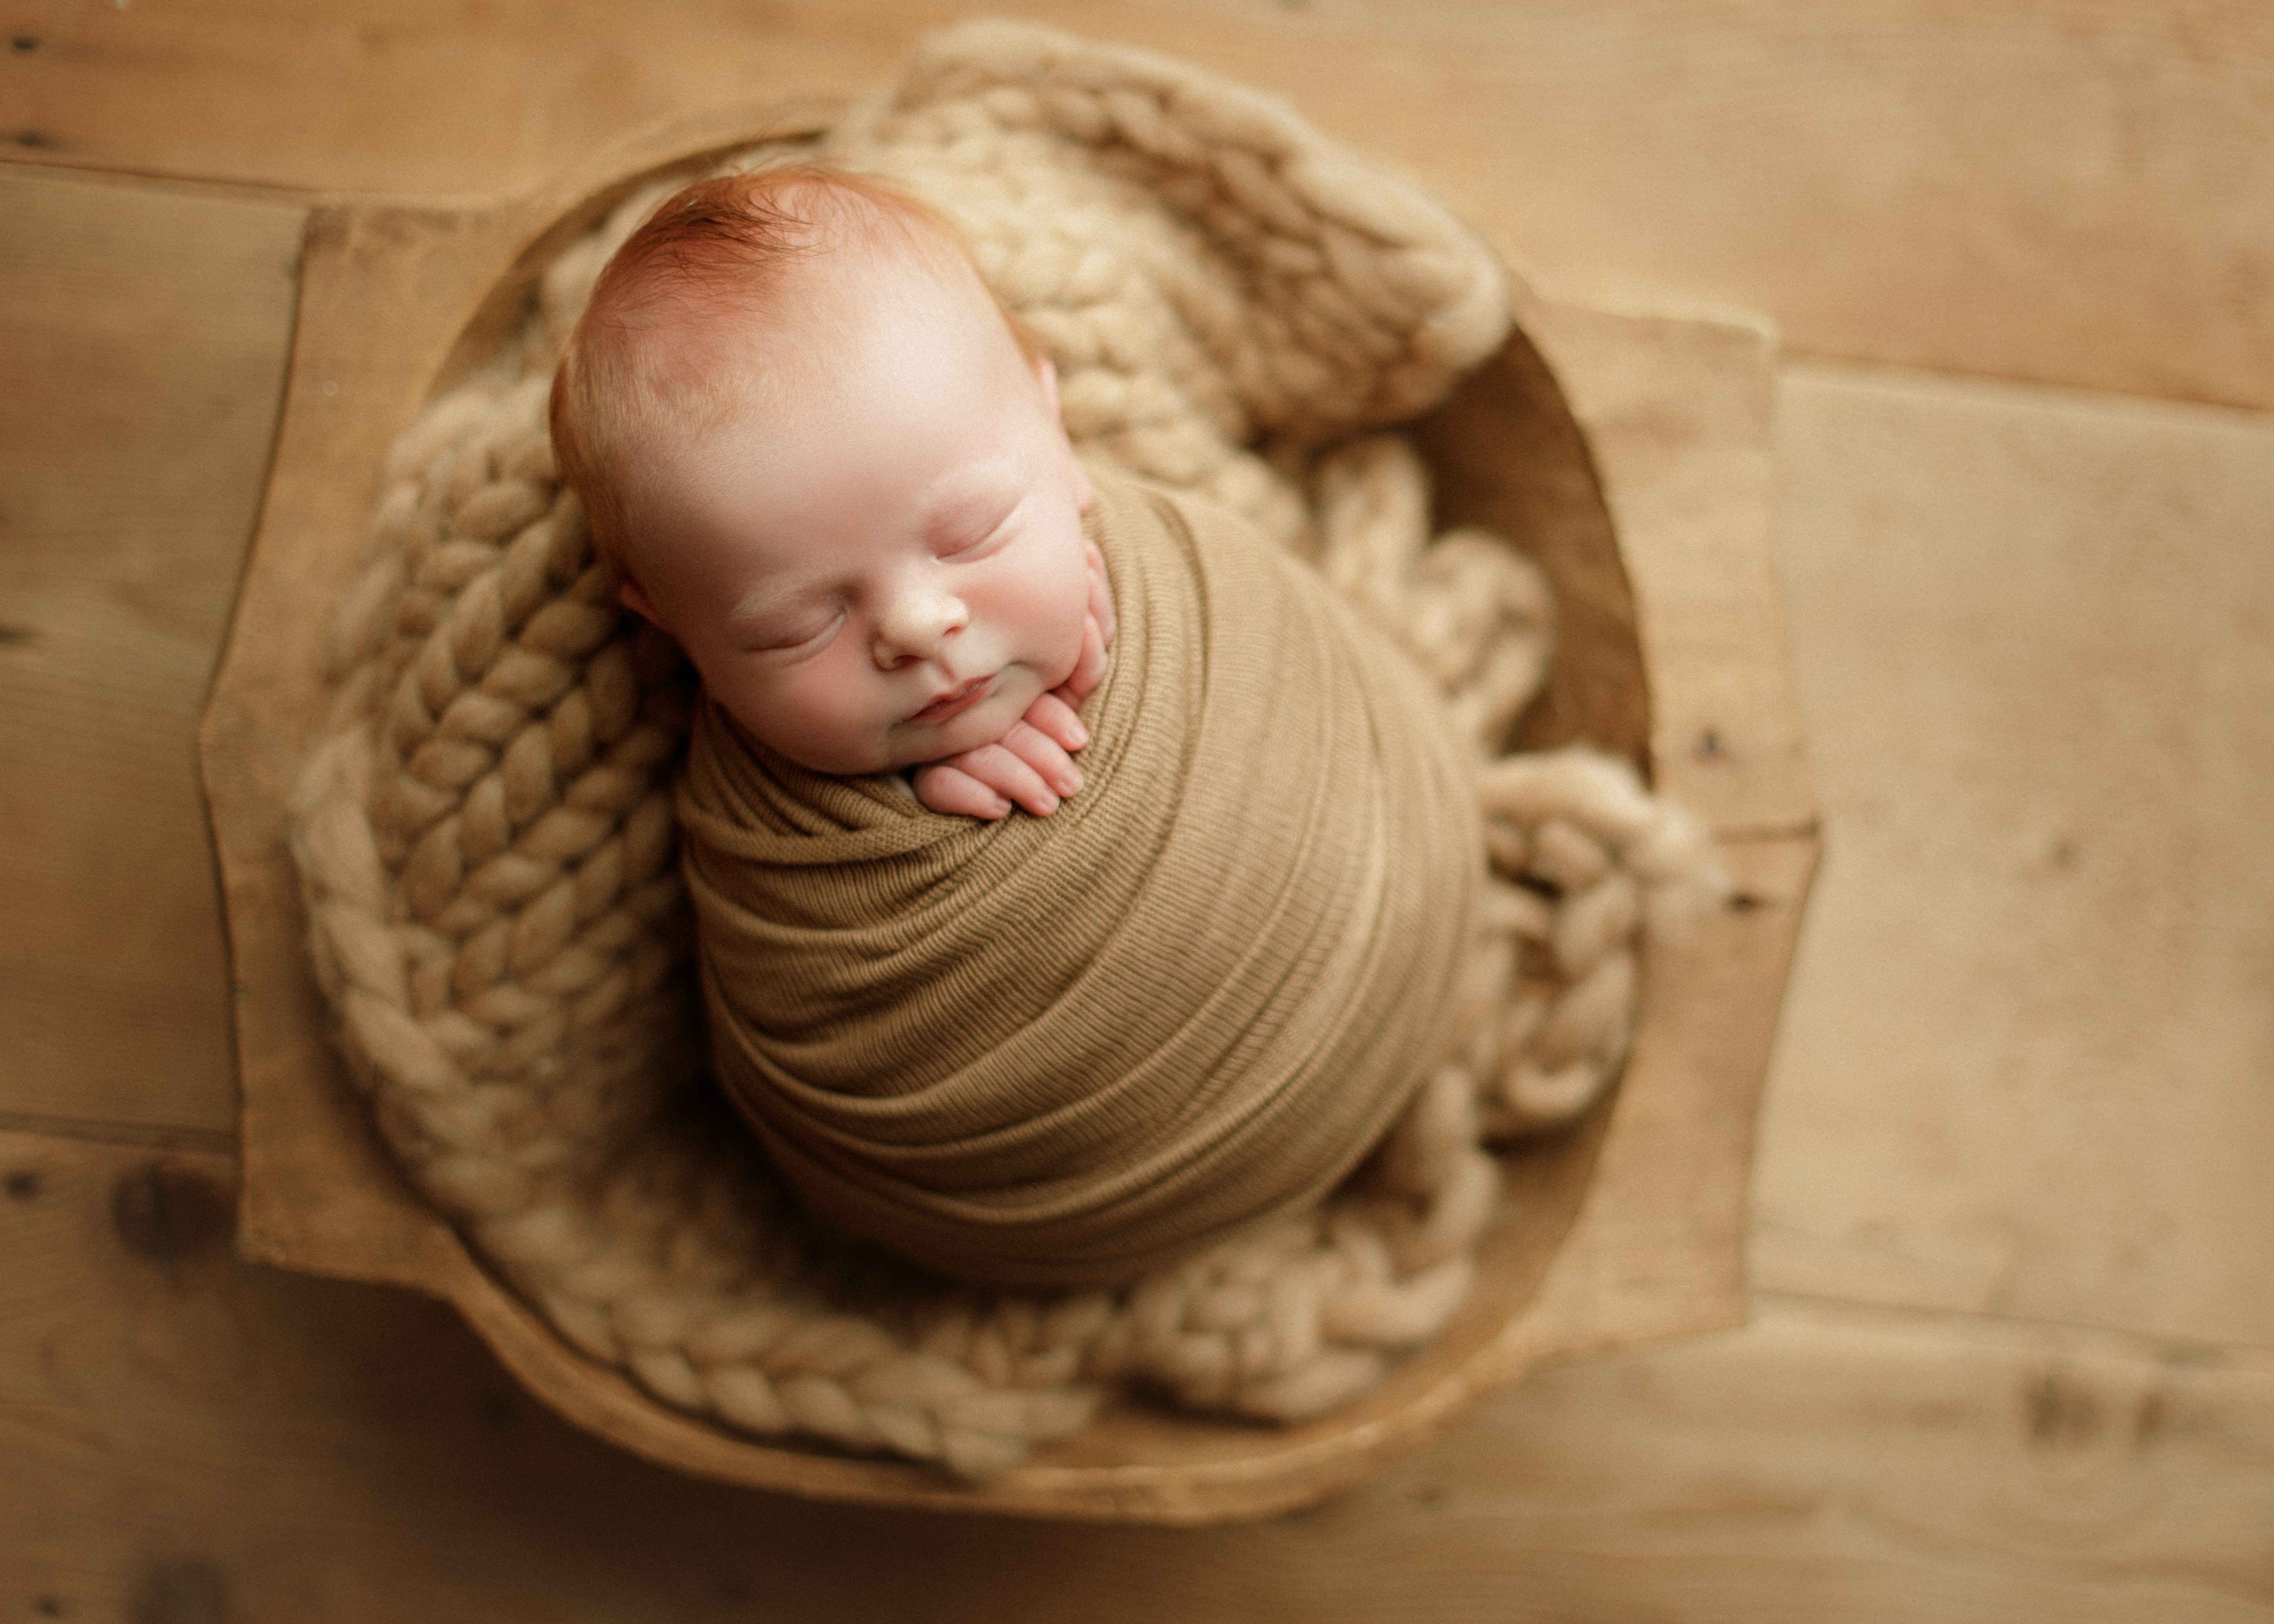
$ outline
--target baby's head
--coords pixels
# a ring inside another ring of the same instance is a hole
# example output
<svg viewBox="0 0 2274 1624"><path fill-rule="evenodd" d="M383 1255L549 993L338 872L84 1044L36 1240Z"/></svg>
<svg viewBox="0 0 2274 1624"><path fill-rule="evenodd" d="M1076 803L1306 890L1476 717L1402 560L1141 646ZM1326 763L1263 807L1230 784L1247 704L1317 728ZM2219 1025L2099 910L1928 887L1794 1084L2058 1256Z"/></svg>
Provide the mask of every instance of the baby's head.
<svg viewBox="0 0 2274 1624"><path fill-rule="evenodd" d="M622 567L626 604L677 638L716 700L754 737L816 771L861 775L938 759L998 740L1041 694L1064 681L1080 659L1089 586L1081 516L1091 492L1060 425L1050 365L1028 348L983 282L954 229L914 199L867 178L795 167L704 181L668 199L613 259L569 342L553 387L553 436L563 476L582 498L597 544Z"/></svg>

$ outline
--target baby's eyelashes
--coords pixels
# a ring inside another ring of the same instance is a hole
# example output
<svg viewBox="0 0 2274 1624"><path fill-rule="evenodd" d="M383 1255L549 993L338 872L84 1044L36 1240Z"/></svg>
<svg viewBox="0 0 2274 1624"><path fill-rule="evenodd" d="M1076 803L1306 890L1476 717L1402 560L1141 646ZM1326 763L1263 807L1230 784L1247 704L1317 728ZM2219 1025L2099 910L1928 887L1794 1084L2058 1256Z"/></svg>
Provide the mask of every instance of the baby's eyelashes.
<svg viewBox="0 0 2274 1624"><path fill-rule="evenodd" d="M1005 504L1000 500L983 505L935 532L934 556L945 561L956 561L984 556L1007 538L1013 518L1024 505L1024 498Z"/></svg>
<svg viewBox="0 0 2274 1624"><path fill-rule="evenodd" d="M999 527L995 530L975 535L939 548L934 555L944 561L962 561L984 556L990 549L990 544L998 540L1003 533Z"/></svg>
<svg viewBox="0 0 2274 1624"><path fill-rule="evenodd" d="M794 655L817 650L826 644L842 625L846 617L840 610L790 625L757 627L747 630L734 640L743 653Z"/></svg>

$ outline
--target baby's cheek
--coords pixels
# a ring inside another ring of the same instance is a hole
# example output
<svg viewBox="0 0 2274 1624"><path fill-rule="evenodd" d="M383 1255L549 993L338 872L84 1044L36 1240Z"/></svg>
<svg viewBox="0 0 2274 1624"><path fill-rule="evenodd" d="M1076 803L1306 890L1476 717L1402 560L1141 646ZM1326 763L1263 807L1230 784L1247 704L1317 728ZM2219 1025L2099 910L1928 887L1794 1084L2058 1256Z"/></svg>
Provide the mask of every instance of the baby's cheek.
<svg viewBox="0 0 2274 1624"><path fill-rule="evenodd" d="M816 671L781 698L786 708L785 723L811 742L813 750L838 763L820 770L842 772L882 771L888 766L886 736L897 716L889 715L860 671Z"/></svg>
<svg viewBox="0 0 2274 1624"><path fill-rule="evenodd" d="M833 684L814 680L814 673L802 673L787 680L742 671L705 678L712 697L748 733L796 762L825 772L847 771L840 763L853 733L841 712L842 695L832 691Z"/></svg>
<svg viewBox="0 0 2274 1624"><path fill-rule="evenodd" d="M746 689L706 683L714 699L743 730L760 741L779 746L779 713L773 707L764 703Z"/></svg>

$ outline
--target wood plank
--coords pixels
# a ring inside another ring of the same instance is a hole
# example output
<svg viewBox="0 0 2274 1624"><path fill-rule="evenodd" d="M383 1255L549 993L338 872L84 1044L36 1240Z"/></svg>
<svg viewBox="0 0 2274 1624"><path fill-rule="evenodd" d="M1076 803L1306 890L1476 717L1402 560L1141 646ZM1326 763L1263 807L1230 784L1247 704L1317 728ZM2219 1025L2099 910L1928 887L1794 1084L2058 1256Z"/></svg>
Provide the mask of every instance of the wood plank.
<svg viewBox="0 0 2274 1624"><path fill-rule="evenodd" d="M1419 1502L1395 1533L1355 1520L1344 1528L1354 1572L1369 1560L1405 1578L1412 1600L1346 1616L1773 1620L2265 1620L2274 1613L2274 1369L2268 1359L2034 1327L1848 1311L1772 1299L1746 1331L1544 1370L1381 1493Z"/></svg>
<svg viewBox="0 0 2274 1624"><path fill-rule="evenodd" d="M1422 175L1493 229L1562 295L1586 304L1721 301L1772 314L1794 350L2268 407L2274 395L2274 14L2248 0L2017 0L1955 10L1939 0L1870 0L1804 8L1718 0L1026 0L998 8L1175 51L1293 97L1317 121ZM34 160L393 196L494 198L526 192L619 133L687 109L768 94L850 94L882 79L915 34L966 10L955 0L781 0L758 12L734 0L625 8L605 0L500 0L472 11L448 0L367 0L317 8L222 0L127 6L19 0L0 90L12 155Z"/></svg>
<svg viewBox="0 0 2274 1624"><path fill-rule="evenodd" d="M195 774L194 730L260 495L289 342L303 209L288 205L14 168L0 171L0 1111L224 1131L234 1125L224 948Z"/></svg>
<svg viewBox="0 0 2274 1624"><path fill-rule="evenodd" d="M227 1159L0 1133L0 1562L9 1603L26 1618L306 1618L348 1624L417 1618L878 1620L1356 1624L1426 1618L1449 1624L1625 1624L1638 1617L1801 1622L2060 1618L2085 1624L2236 1624L2274 1617L2274 1361L2096 1335L1773 1303L1748 1330L1546 1368L1484 1406L1430 1449L1374 1483L1302 1515L1202 1531L1049 1524L814 1505L674 1476L615 1452L531 1406L443 1309L412 1296L265 1270L229 1255Z"/></svg>
<svg viewBox="0 0 2274 1624"><path fill-rule="evenodd" d="M1723 835L1769 834L1812 828L1818 813L1773 553L1758 544L1773 526L1773 413L1776 358L1773 337L1758 321L1613 313L1527 302L1519 318L1536 335L1589 439L1633 588L1650 682L1653 781Z"/></svg>
<svg viewBox="0 0 2274 1624"><path fill-rule="evenodd" d="M1828 853L1772 1078L1758 1185L1756 1281L1774 1289L2274 1347L2274 1185L2263 1166L2274 1128L2274 862L2267 849L2274 754L2274 418L1845 368L1792 370L1782 395L1783 550L1796 650L1826 808Z"/></svg>

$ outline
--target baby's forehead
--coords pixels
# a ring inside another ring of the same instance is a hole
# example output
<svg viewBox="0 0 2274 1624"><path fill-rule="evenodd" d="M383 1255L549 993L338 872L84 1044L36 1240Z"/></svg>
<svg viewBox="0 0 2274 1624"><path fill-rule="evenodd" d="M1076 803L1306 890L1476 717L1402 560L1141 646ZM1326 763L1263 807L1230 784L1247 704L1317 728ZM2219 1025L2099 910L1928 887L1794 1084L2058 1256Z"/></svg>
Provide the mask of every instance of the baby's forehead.
<svg viewBox="0 0 2274 1624"><path fill-rule="evenodd" d="M704 373L719 383L738 385L747 398L771 395L778 385L809 397L828 387L877 312L892 306L921 308L926 324L962 333L998 334L1015 349L1019 343L999 306L968 264L935 262L914 253L848 244L818 250L773 278L764 298L693 297L659 303L644 325L640 345L659 371Z"/></svg>
<svg viewBox="0 0 2274 1624"><path fill-rule="evenodd" d="M674 506L739 457L772 440L800 440L812 424L862 419L865 402L930 400L937 380L994 378L1022 395L1033 386L1028 349L959 244L940 244L937 255L902 237L886 244L848 241L817 244L775 269L761 296L742 299L718 295L658 299L641 312L632 361L637 381L621 399L624 433L611 461L629 509ZM975 429L994 414L958 409L959 419ZM1005 441L1024 439L1005 419Z"/></svg>

